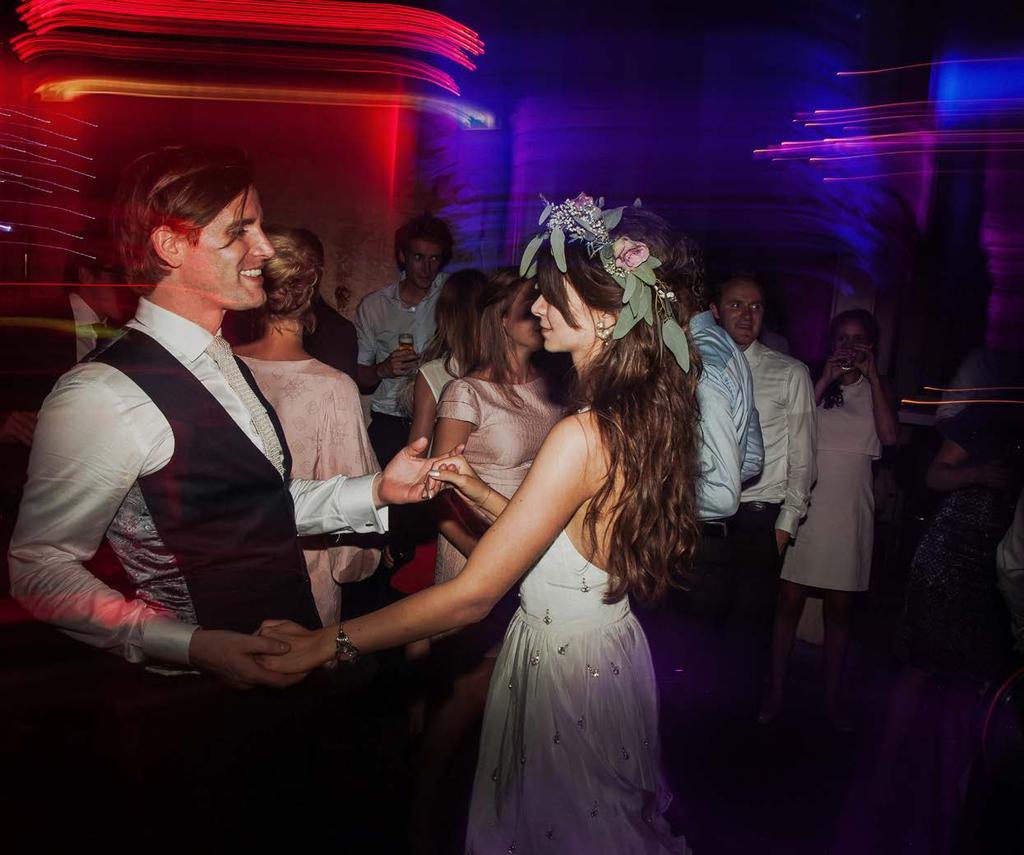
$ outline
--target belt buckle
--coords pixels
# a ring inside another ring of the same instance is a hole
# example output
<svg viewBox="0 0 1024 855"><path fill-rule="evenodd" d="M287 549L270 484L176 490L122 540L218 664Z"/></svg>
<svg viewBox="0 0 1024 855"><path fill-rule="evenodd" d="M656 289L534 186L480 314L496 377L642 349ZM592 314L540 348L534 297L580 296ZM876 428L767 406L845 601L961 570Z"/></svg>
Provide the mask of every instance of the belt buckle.
<svg viewBox="0 0 1024 855"><path fill-rule="evenodd" d="M753 501L745 503L745 506L750 510L757 513L761 512L767 509L769 503L761 501Z"/></svg>
<svg viewBox="0 0 1024 855"><path fill-rule="evenodd" d="M726 520L708 520L703 522L703 527L705 530L709 528L717 529L720 532L715 536L723 538L727 537L729 533L729 528Z"/></svg>

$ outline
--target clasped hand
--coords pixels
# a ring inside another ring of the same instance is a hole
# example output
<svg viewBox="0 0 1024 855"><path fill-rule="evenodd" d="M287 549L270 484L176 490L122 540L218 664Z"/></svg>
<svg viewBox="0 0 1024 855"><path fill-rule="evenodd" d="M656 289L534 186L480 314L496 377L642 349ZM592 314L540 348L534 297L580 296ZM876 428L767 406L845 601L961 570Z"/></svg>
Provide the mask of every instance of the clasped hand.
<svg viewBox="0 0 1024 855"><path fill-rule="evenodd" d="M445 454L432 458L423 457L429 443L425 438L420 438L404 448L389 462L375 485L374 500L377 506L412 503L432 498L443 485L430 476L430 472L441 462L461 453L465 446L460 444Z"/></svg>
<svg viewBox="0 0 1024 855"><path fill-rule="evenodd" d="M482 481L469 463L461 454L460 448L439 459L435 466L429 471L428 488L436 493L439 489L453 488L466 501L487 516L492 516L483 507L493 489Z"/></svg>

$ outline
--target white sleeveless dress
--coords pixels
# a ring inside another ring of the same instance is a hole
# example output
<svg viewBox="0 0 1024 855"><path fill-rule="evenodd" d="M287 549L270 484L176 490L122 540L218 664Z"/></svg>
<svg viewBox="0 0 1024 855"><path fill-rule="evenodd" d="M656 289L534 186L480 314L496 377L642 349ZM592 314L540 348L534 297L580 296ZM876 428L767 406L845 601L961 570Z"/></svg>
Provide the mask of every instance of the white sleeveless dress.
<svg viewBox="0 0 1024 855"><path fill-rule="evenodd" d="M674 837L662 815L671 798L661 774L656 683L647 640L626 599L608 606L601 601L610 581L608 575L582 557L563 531L523 580L520 591L521 603L507 630L489 690L467 832L467 854L478 855L553 853L572 855L690 852L683 837Z"/></svg>

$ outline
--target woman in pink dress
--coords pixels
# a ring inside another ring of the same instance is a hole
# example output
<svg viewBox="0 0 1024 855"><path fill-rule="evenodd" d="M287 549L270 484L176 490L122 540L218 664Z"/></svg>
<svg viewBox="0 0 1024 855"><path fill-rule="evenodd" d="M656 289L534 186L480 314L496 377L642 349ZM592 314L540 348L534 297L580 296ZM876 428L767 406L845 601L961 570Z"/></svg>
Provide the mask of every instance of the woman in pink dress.
<svg viewBox="0 0 1024 855"><path fill-rule="evenodd" d="M433 446L442 450L465 444L465 456L486 483L507 498L512 496L524 479L544 439L564 413L564 406L549 377L537 368L532 358L544 347L537 320L529 311L534 297L532 280L523 280L513 268L505 268L490 278L476 302L479 319L476 365L466 366L465 375L447 384L437 404ZM457 499L448 502L439 522L438 558L434 582L443 582L458 575L483 529L484 521Z"/></svg>
<svg viewBox="0 0 1024 855"><path fill-rule="evenodd" d="M310 301L323 275L324 257L322 244L314 234L304 229L269 228L265 230L276 254L264 267L264 287L268 297L260 317L262 328L260 339L234 349L250 369L261 390L278 414L292 457L292 477L324 480L337 475L360 476L380 470L367 436L357 387L349 376L311 357L303 348L303 336L315 322ZM351 544L330 544L322 537L303 544L315 602L325 626L340 619L342 583L360 581L373 573L379 561L379 550Z"/></svg>

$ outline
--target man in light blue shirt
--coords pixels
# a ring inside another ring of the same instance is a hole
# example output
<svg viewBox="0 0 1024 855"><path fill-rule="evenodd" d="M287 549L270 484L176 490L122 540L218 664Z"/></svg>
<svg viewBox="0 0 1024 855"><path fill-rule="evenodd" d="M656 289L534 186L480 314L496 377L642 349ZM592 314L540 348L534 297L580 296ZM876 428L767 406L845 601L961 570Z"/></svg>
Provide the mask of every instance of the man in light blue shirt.
<svg viewBox="0 0 1024 855"><path fill-rule="evenodd" d="M754 400L751 371L743 354L725 331L717 325L711 311L705 310L690 317L690 333L702 359L702 372L697 389L702 437L700 451L702 477L698 487L698 510L702 521L725 520L735 514L739 506L742 484L762 471L764 455L763 441Z"/></svg>

